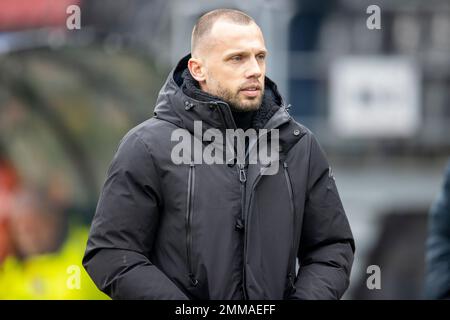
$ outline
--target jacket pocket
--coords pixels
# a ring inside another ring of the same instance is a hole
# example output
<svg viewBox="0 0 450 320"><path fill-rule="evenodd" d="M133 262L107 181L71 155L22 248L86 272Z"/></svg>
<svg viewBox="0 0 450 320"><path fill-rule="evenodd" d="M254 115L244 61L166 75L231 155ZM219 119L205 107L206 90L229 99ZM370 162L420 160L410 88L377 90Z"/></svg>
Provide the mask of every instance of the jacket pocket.
<svg viewBox="0 0 450 320"><path fill-rule="evenodd" d="M290 208L290 212L292 215L292 219L293 223L291 249L289 257L287 278L288 284L286 292L286 298L295 291L295 280L296 258L296 254L295 250L296 242L296 214L295 210L293 190L290 177L288 170L288 166L286 162L283 163L285 181L287 186L289 197Z"/></svg>
<svg viewBox="0 0 450 320"><path fill-rule="evenodd" d="M199 283L195 276L193 270L192 244L192 223L193 207L195 187L195 165L192 161L189 168L188 183L187 198L186 215L185 219L186 233L186 248L187 258L188 276L191 283L194 287Z"/></svg>

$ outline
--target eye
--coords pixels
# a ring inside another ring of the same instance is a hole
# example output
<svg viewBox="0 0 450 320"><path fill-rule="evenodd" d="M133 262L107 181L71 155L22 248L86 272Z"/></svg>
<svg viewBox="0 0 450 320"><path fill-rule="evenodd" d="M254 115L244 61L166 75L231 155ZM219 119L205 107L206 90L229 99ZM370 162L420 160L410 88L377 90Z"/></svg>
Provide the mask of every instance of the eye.
<svg viewBox="0 0 450 320"><path fill-rule="evenodd" d="M266 55L264 54L259 54L257 57L258 60L265 60Z"/></svg>
<svg viewBox="0 0 450 320"><path fill-rule="evenodd" d="M242 56L238 55L231 57L231 60L235 62L238 62L242 60Z"/></svg>

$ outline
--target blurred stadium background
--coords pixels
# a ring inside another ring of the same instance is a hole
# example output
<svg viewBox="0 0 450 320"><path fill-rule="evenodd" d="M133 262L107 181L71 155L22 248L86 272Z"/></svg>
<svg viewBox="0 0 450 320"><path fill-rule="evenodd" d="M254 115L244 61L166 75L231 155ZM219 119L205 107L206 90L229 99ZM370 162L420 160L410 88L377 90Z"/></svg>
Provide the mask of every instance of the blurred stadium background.
<svg viewBox="0 0 450 320"><path fill-rule="evenodd" d="M106 171L121 137L132 127L151 116L158 92L173 64L189 50L190 32L197 18L206 11L221 7L241 9L251 15L262 28L269 51L268 74L278 85L295 118L306 125L317 135L331 162L338 187L356 239L357 249L351 284L344 299L423 299L425 242L429 207L440 189L445 165L450 155L450 3L446 0L403 0L227 1L153 0L0 0L0 299L103 299L107 297L98 291L82 269L81 262L89 225ZM73 3L81 8L81 30L70 30L66 27L67 7ZM381 290L369 290L366 285L367 267L374 264L381 267ZM365 11L372 3L381 7L381 29L369 30L365 24L369 14ZM70 287L70 266L79 266L81 280L79 288Z"/></svg>

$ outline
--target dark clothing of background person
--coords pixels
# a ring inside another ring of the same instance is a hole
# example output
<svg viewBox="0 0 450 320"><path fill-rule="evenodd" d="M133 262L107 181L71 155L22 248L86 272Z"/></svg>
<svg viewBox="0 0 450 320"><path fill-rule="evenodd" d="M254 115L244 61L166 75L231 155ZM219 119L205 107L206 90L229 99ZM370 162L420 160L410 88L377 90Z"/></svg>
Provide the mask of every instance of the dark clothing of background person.
<svg viewBox="0 0 450 320"><path fill-rule="evenodd" d="M179 141L170 141L175 129L186 129L193 140L194 121L202 121L202 130L217 129L221 132L237 128L229 104L198 91L194 96L189 90L186 75L188 56L182 59L170 74L156 101L155 116L132 129L122 140L109 168L92 224L83 263L88 273L99 288L115 299L340 299L348 286L354 252L353 236L325 155L314 136L309 130L290 117L274 83L266 77L263 101L259 109L252 115L250 124L253 129L279 129L279 171L272 175L262 175L266 168L261 163L244 165L236 164L234 160L224 164L175 164L170 154ZM256 141L250 141L249 147L251 151ZM297 257L301 268L295 270Z"/></svg>
<svg viewBox="0 0 450 320"><path fill-rule="evenodd" d="M425 294L427 298L434 299L450 299L450 163L449 161L445 174L443 187L440 193L430 209L429 224L429 232L427 241L426 262L427 266L426 281L426 289Z"/></svg>

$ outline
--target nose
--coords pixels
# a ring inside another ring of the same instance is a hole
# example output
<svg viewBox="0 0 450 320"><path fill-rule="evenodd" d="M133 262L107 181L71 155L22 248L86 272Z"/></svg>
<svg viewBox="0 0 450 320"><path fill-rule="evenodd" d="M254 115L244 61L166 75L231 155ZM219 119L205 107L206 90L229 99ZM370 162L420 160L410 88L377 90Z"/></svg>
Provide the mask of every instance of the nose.
<svg viewBox="0 0 450 320"><path fill-rule="evenodd" d="M262 67L258 62L255 56L254 58L249 59L249 65L245 75L247 79L248 78L254 78L258 79L262 74Z"/></svg>

